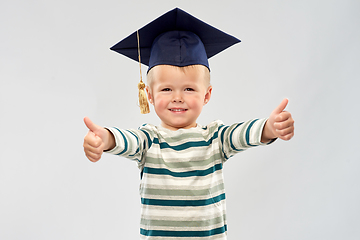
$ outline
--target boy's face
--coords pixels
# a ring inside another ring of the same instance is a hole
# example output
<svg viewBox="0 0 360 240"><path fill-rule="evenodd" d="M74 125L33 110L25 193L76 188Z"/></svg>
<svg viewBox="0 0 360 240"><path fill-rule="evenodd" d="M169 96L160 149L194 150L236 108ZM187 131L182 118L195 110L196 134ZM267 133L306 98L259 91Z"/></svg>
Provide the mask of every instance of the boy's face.
<svg viewBox="0 0 360 240"><path fill-rule="evenodd" d="M152 75L150 86L147 87L147 92L150 103L154 105L155 110L161 121L161 125L166 128L172 130L176 130L182 128L188 129L197 125L196 121L202 110L202 107L210 100L212 88L206 80L204 66L187 67L183 69L177 67L166 65L158 65L151 69Z"/></svg>

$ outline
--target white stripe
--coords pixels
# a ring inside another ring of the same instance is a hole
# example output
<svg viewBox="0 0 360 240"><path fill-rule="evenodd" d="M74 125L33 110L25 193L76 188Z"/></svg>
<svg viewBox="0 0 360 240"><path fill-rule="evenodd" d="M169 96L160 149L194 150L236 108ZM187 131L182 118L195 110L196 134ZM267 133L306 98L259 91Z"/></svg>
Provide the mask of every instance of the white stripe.
<svg viewBox="0 0 360 240"><path fill-rule="evenodd" d="M197 176L178 178L180 177L175 177L167 175L155 175L143 173L147 175L145 180L144 175L141 184L145 186L148 184L153 185L174 186L187 186L190 190L192 186L197 187L201 187L209 185L212 182L217 182L223 179L222 174L222 170L219 170L214 173L204 176Z"/></svg>
<svg viewBox="0 0 360 240"><path fill-rule="evenodd" d="M212 225L206 226L201 226L197 227L193 226L182 227L162 226L153 226L152 225L151 230L156 230L175 231L207 231L218 228L225 226L223 222L220 222L220 223ZM140 224L140 227L144 229L146 229L148 226Z"/></svg>
<svg viewBox="0 0 360 240"><path fill-rule="evenodd" d="M221 216L225 215L225 210L226 208L224 199L216 204L204 206L192 207L172 207L160 206L146 205L142 205L141 209L142 211L142 216L146 219L150 217L159 218L177 217L177 219L192 219L201 221L201 219L210 219L214 217Z"/></svg>
<svg viewBox="0 0 360 240"><path fill-rule="evenodd" d="M162 185L164 184L158 185L146 184L146 187L144 184L143 188L158 189L163 189L180 190L189 190L189 187L185 185ZM216 186L220 184L223 184L223 179L216 181L213 179L210 184L199 186L192 186L191 190L198 190L209 189L214 186ZM141 184L140 187L141 188L142 188Z"/></svg>
<svg viewBox="0 0 360 240"><path fill-rule="evenodd" d="M204 159L208 158L213 154L219 154L221 153L219 148L215 148L216 144L210 147L206 146L202 147L192 147L181 151L177 151L169 148L165 149L160 149L160 148L157 144L153 144L153 146L148 150L147 154L149 157L156 158L160 158L158 157L165 159L170 162L179 162L180 159L187 161L191 158L192 159Z"/></svg>
<svg viewBox="0 0 360 240"><path fill-rule="evenodd" d="M214 235L210 237L187 237L186 240L205 240L203 239L210 240L227 240L226 233L222 233L224 234ZM185 238L183 237L149 237L141 235L140 236L140 240L175 240L185 240Z"/></svg>

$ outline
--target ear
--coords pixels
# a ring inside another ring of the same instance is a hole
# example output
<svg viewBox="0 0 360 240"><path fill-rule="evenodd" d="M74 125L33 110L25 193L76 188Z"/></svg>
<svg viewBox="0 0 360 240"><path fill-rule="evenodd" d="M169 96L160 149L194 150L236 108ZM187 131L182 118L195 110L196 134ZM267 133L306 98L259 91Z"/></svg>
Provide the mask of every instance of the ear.
<svg viewBox="0 0 360 240"><path fill-rule="evenodd" d="M146 88L147 96L149 101L153 106L153 97L151 93L151 91L149 87L150 86L146 86Z"/></svg>
<svg viewBox="0 0 360 240"><path fill-rule="evenodd" d="M212 86L209 86L205 95L204 100L204 105L206 105L210 100L212 92L212 88L213 90Z"/></svg>

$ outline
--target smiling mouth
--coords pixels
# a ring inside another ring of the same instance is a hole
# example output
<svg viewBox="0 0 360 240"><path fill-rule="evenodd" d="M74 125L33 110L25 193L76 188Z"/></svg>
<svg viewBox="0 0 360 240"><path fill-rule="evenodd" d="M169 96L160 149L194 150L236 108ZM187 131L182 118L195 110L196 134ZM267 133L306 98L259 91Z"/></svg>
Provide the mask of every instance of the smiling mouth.
<svg viewBox="0 0 360 240"><path fill-rule="evenodd" d="M170 111L175 112L183 112L188 110L186 109L169 109Z"/></svg>

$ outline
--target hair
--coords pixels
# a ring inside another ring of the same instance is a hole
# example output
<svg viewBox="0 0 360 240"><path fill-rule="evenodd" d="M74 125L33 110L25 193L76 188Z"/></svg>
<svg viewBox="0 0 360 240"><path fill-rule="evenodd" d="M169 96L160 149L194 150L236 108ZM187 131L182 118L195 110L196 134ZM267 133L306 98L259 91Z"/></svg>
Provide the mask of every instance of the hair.
<svg viewBox="0 0 360 240"><path fill-rule="evenodd" d="M182 67L174 66L170 65L173 67L178 68L184 72L191 68L192 69L196 68L199 71L204 71L205 83L207 87L211 85L210 82L210 73L209 69L205 66L201 65L190 65ZM151 83L154 77L153 70L156 66L155 66L148 71L147 76L147 85L151 87Z"/></svg>

